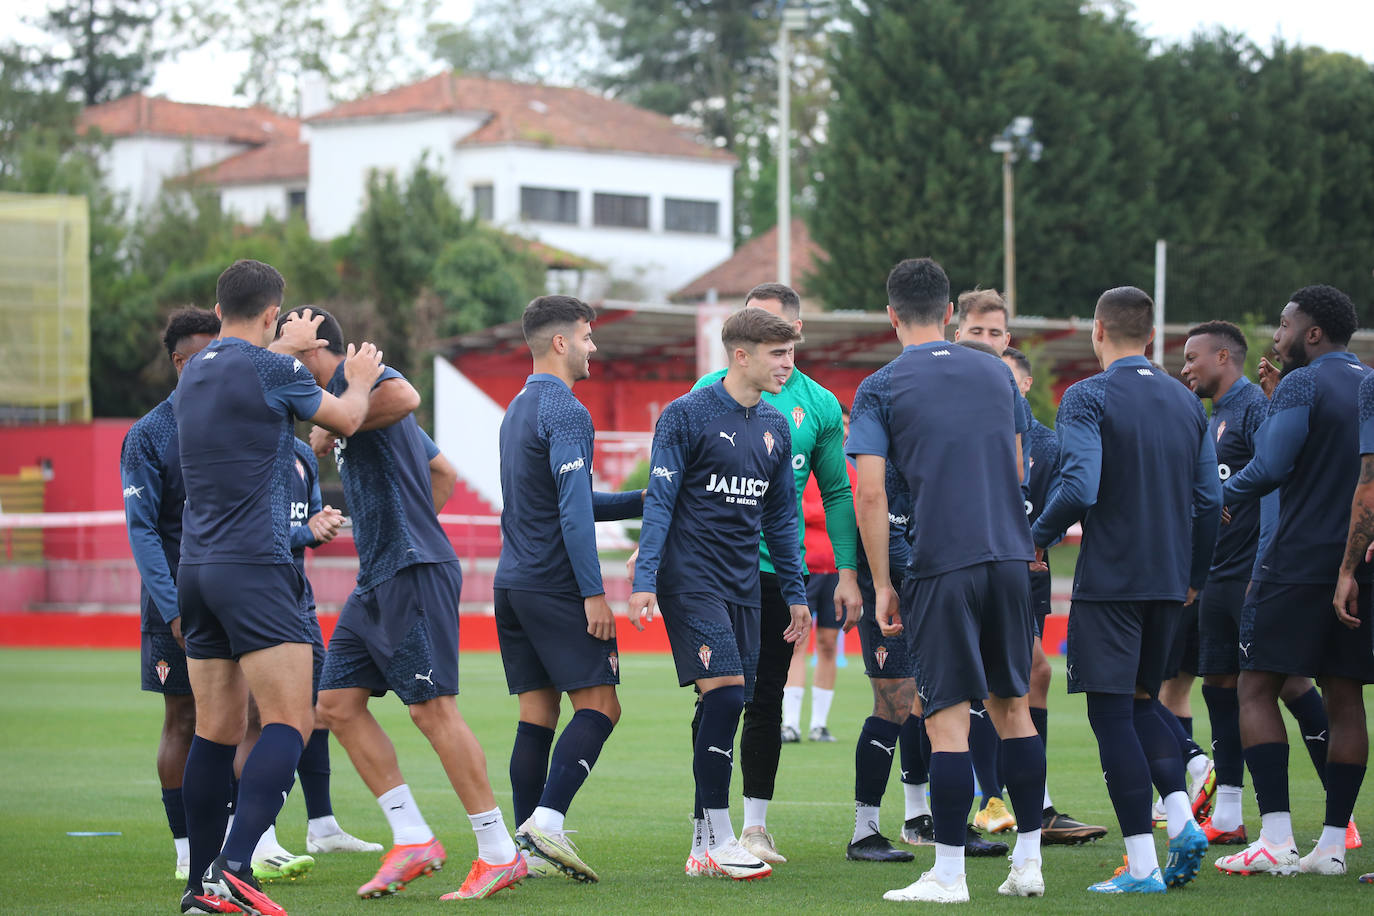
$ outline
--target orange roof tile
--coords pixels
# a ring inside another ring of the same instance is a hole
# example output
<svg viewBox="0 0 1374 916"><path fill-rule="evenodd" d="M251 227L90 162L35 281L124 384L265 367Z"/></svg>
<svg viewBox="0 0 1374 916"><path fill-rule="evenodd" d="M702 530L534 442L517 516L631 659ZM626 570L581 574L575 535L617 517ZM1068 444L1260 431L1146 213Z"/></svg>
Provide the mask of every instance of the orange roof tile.
<svg viewBox="0 0 1374 916"><path fill-rule="evenodd" d="M662 115L580 89L536 85L444 73L407 86L340 105L307 119L312 123L426 113L467 112L487 114L485 124L459 142L464 145L516 143L543 146L644 153L734 162L734 155L696 140L691 132Z"/></svg>
<svg viewBox="0 0 1374 916"><path fill-rule="evenodd" d="M705 299L708 290L714 289L722 302L740 300L758 284L773 281L777 276L777 226L739 246L731 257L696 278L670 296L673 301L699 301ZM805 281L825 254L811 238L803 220L794 219L791 230L791 265L793 277L792 287L802 296L807 296Z"/></svg>
<svg viewBox="0 0 1374 916"><path fill-rule="evenodd" d="M266 144L228 158L194 172L192 178L215 185L273 183L309 178L309 144L292 140Z"/></svg>
<svg viewBox="0 0 1374 916"><path fill-rule="evenodd" d="M280 140L295 140L299 135L299 121L263 107L238 108L175 102L164 98L135 93L111 102L85 108L78 119L79 128L97 128L106 135L118 137L145 135L215 139L258 145Z"/></svg>

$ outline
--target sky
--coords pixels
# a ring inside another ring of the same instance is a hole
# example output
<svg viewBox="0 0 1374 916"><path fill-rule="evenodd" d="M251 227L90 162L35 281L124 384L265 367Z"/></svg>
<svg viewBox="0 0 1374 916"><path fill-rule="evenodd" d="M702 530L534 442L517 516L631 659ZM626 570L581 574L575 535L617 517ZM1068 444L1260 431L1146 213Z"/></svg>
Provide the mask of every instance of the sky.
<svg viewBox="0 0 1374 916"><path fill-rule="evenodd" d="M1288 43L1303 43L1351 53L1374 63L1374 3L1363 0L1134 0L1132 16L1149 36L1166 41L1180 41L1199 29L1220 25L1245 34L1262 47L1268 47L1276 36ZM243 103L232 94L235 76L241 68L231 56L213 47L206 47L162 64L149 91L180 101L228 105ZM42 33L23 26L22 18L41 14L47 0L11 0L0 6L0 34L31 42L43 40ZM470 16L474 0L440 0L437 21L461 22Z"/></svg>

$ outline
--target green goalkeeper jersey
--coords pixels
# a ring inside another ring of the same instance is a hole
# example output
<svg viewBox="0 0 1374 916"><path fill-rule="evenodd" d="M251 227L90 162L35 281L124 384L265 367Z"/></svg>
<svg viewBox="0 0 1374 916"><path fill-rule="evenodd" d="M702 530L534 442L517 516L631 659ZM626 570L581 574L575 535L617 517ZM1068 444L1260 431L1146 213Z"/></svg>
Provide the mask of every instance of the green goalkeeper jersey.
<svg viewBox="0 0 1374 916"><path fill-rule="evenodd" d="M832 393L799 370L794 369L779 395L763 391L762 398L788 419L792 440L792 463L795 477L800 548L805 561L804 526L802 510L803 494L808 477L815 473L824 504L827 532L832 544L837 569L856 569L857 532L853 502L843 445L844 433L841 405ZM760 569L774 573L766 540L760 539ZM692 390L709 385L724 377L726 370L720 370L698 379Z"/></svg>

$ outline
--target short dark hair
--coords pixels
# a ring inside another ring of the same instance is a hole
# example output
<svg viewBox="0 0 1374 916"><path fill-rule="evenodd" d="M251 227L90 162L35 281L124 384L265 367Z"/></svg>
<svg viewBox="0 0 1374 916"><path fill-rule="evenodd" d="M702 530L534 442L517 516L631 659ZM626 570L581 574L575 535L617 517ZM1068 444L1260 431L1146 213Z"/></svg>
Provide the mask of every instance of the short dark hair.
<svg viewBox="0 0 1374 916"><path fill-rule="evenodd" d="M1205 335L1212 336L1224 342L1225 348L1231 351L1235 360L1243 365L1248 352L1248 345L1243 331L1233 323L1222 320L1213 320L1192 327L1187 334L1188 338Z"/></svg>
<svg viewBox="0 0 1374 916"><path fill-rule="evenodd" d="M1102 324L1108 337L1117 343L1143 344L1149 339L1153 322L1153 302L1149 295L1139 288L1128 285L1107 290L1100 296L1096 305L1095 316Z"/></svg>
<svg viewBox="0 0 1374 916"><path fill-rule="evenodd" d="M284 278L276 269L262 262L249 259L242 259L235 262L220 275L217 282L216 299L225 320L245 320L255 318L272 306L282 304L285 285Z"/></svg>
<svg viewBox="0 0 1374 916"><path fill-rule="evenodd" d="M314 306L304 305L295 307L279 317L277 328L278 335L280 335L282 327L291 315L303 313L307 309L312 312L312 317L323 316L323 320L317 328L317 337L328 342L325 348L328 352L338 355L345 355L345 344L341 326L335 317L326 310Z"/></svg>
<svg viewBox="0 0 1374 916"><path fill-rule="evenodd" d="M210 310L191 307L185 307L174 311L170 314L163 335L163 343L170 358L185 339L196 335L205 334L213 337L219 335L221 324L220 319Z"/></svg>
<svg viewBox="0 0 1374 916"><path fill-rule="evenodd" d="M938 263L928 258L902 260L892 269L887 279L887 290L889 303L901 322L909 324L932 325L940 322L950 301L950 285L946 273Z"/></svg>
<svg viewBox="0 0 1374 916"><path fill-rule="evenodd" d="M962 339L956 342L960 346L990 355L996 358L1000 358L998 351L985 342L972 339Z"/></svg>
<svg viewBox="0 0 1374 916"><path fill-rule="evenodd" d="M1339 346L1347 345L1358 326L1358 318L1352 301L1346 293L1330 285L1318 284L1304 287L1294 292L1288 299L1310 317L1313 324L1320 328L1328 340Z"/></svg>
<svg viewBox="0 0 1374 916"><path fill-rule="evenodd" d="M1009 317L1009 311L1003 296L995 289L975 289L960 293L957 299L958 320L961 326L970 315L978 316L993 311L1001 311L1004 315Z"/></svg>
<svg viewBox="0 0 1374 916"><path fill-rule="evenodd" d="M522 332L527 343L533 351L535 341L548 328L557 325L575 325L579 320L594 321L596 314L593 308L578 298L564 295L548 295L535 298L528 303L522 315Z"/></svg>
<svg viewBox="0 0 1374 916"><path fill-rule="evenodd" d="M1033 377L1032 365L1029 359L1025 353L1013 347L1006 347L1000 356L1005 360L1010 360L1023 372L1028 376Z"/></svg>
<svg viewBox="0 0 1374 916"><path fill-rule="evenodd" d="M801 302L799 295L791 287L779 282L772 282L756 285L745 297L746 304L753 300L771 300L778 301L782 307L782 311L794 319L800 314Z"/></svg>
<svg viewBox="0 0 1374 916"><path fill-rule="evenodd" d="M758 307L747 307L733 313L726 319L722 328L722 341L728 353L732 353L735 347L743 345L748 346L796 341L801 338L793 323L779 316Z"/></svg>

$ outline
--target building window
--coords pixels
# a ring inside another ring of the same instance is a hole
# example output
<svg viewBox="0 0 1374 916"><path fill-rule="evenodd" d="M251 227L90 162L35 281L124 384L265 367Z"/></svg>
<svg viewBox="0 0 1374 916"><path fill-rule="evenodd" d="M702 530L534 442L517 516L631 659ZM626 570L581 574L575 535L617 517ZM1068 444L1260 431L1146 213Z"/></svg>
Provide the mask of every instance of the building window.
<svg viewBox="0 0 1374 916"><path fill-rule="evenodd" d="M650 199L646 196L624 195L604 193L595 193L594 198L594 206L593 221L595 226L647 229L649 224L648 206Z"/></svg>
<svg viewBox="0 0 1374 916"><path fill-rule="evenodd" d="M482 220L490 222L494 217L494 189L492 184L477 184L472 186L472 206L474 215Z"/></svg>
<svg viewBox="0 0 1374 916"><path fill-rule="evenodd" d="M568 190L521 186L521 217L525 220L574 224L578 224L578 191Z"/></svg>
<svg viewBox="0 0 1374 916"><path fill-rule="evenodd" d="M719 202L665 198L664 228L668 231L714 234L719 232Z"/></svg>
<svg viewBox="0 0 1374 916"><path fill-rule="evenodd" d="M306 192L303 188L299 190L291 190L287 192L287 212L288 216L299 216L302 218L306 218Z"/></svg>

